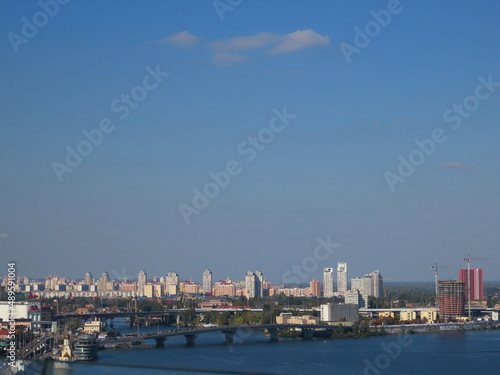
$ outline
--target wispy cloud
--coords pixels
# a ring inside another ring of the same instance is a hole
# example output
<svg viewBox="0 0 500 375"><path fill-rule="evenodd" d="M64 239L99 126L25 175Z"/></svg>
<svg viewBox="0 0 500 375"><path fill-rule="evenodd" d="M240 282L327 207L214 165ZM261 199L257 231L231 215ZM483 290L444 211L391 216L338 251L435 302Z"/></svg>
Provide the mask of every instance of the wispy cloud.
<svg viewBox="0 0 500 375"><path fill-rule="evenodd" d="M280 36L272 33L265 32L261 32L251 36L236 36L229 39L225 39L217 40L209 44L209 47L214 50L235 51L241 50L256 49L261 48L273 43L277 42L282 39Z"/></svg>
<svg viewBox="0 0 500 375"><path fill-rule="evenodd" d="M216 40L205 44L213 53L212 62L219 66L228 66L243 62L250 58L240 53L241 51L258 50L265 50L269 54L283 54L295 52L307 48L329 44L329 40L328 36L322 36L310 29L305 30L298 30L284 35L267 32L259 32L253 35L247 36L236 36L229 38ZM192 47L199 43L200 39L188 31L183 31L160 40L156 43L167 43L178 47L187 48Z"/></svg>
<svg viewBox="0 0 500 375"><path fill-rule="evenodd" d="M329 40L328 36L322 36L316 33L310 29L305 30L298 30L294 32L287 34L283 36L282 40L279 44L268 51L268 53L275 54L291 53L302 49L320 45L325 45L329 44Z"/></svg>
<svg viewBox="0 0 500 375"><path fill-rule="evenodd" d="M214 51L214 62L220 65L219 61L231 61L230 65L247 60L242 54L234 55L229 52L235 51L256 50L270 47L267 51L268 54L279 54L290 53L315 46L326 45L330 43L328 36L322 36L310 29L306 30L298 30L288 34L282 35L265 32L261 32L254 35L246 36L237 36L227 39L219 39L209 44L209 48Z"/></svg>
<svg viewBox="0 0 500 375"><path fill-rule="evenodd" d="M448 162L438 165L437 168L442 169L467 169L474 168L473 166L469 166L457 161L450 161L452 162Z"/></svg>
<svg viewBox="0 0 500 375"><path fill-rule="evenodd" d="M199 38L187 31L183 31L176 34L171 35L161 40L157 41L159 43L167 43L178 47L185 48L189 48L194 46L199 43Z"/></svg>
<svg viewBox="0 0 500 375"><path fill-rule="evenodd" d="M228 66L232 65L248 60L248 58L249 57L230 52L216 52L213 57L213 61L215 65L222 66Z"/></svg>

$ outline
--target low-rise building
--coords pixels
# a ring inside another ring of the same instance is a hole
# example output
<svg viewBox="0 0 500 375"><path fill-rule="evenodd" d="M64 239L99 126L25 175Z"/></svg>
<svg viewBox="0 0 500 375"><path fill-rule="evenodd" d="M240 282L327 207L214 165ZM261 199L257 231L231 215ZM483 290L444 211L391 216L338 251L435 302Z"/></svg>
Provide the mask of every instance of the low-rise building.
<svg viewBox="0 0 500 375"><path fill-rule="evenodd" d="M294 317L292 313L281 313L280 315L276 317L276 323L279 324L288 324L311 325L315 325L320 323L320 318L318 317L313 316L309 315L299 316L295 316Z"/></svg>
<svg viewBox="0 0 500 375"><path fill-rule="evenodd" d="M437 311L435 310L421 310L420 313L420 317L422 320L426 320L425 319L429 322L432 322L437 321Z"/></svg>
<svg viewBox="0 0 500 375"><path fill-rule="evenodd" d="M325 322L355 322L359 321L359 304L337 304L329 303L320 306L321 320Z"/></svg>
<svg viewBox="0 0 500 375"><path fill-rule="evenodd" d="M403 321L411 321L417 319L417 314L415 310L402 310L400 313L400 320Z"/></svg>
<svg viewBox="0 0 500 375"><path fill-rule="evenodd" d="M393 318L395 317L395 313L392 311L380 311L378 315L379 318L386 318L390 317Z"/></svg>
<svg viewBox="0 0 500 375"><path fill-rule="evenodd" d="M87 333L101 332L103 327L102 321L96 320L95 321L87 322L84 323L84 332Z"/></svg>

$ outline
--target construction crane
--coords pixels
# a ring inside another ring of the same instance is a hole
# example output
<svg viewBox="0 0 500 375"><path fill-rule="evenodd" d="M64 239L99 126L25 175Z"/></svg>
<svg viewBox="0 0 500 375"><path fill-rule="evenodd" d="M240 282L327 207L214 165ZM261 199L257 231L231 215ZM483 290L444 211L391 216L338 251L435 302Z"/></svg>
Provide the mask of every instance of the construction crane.
<svg viewBox="0 0 500 375"><path fill-rule="evenodd" d="M464 259L462 260L467 262L467 288L468 298L467 296L468 302L468 315L469 321L471 318L471 298L470 277L470 270L471 260L489 260L492 258L471 258L469 253L466 258L462 258Z"/></svg>
<svg viewBox="0 0 500 375"><path fill-rule="evenodd" d="M432 266L429 268L434 269L435 277L435 288L436 300L436 304L435 302L436 309L439 309L438 287L438 277L439 269L442 268L446 268L449 266L439 266L438 263L434 263L436 264Z"/></svg>

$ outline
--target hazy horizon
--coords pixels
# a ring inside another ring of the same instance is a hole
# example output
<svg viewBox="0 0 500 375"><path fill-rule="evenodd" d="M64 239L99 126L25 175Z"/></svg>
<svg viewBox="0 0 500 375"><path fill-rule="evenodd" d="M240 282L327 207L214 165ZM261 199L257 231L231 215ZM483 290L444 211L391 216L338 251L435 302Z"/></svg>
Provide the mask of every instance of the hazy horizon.
<svg viewBox="0 0 500 375"><path fill-rule="evenodd" d="M50 274L83 276L88 269L98 278L104 271L135 276L142 269L157 277L176 270L182 279L199 278L206 267L211 269L216 281L228 276L240 280L248 270L260 270L275 284L294 278L322 280L322 269L344 261L349 264L349 280L379 269L384 278L400 281L434 280L433 264L448 266L440 270L440 279L458 279L458 269L467 267L464 257L491 259L471 261L472 268L483 268L485 280L500 278L498 225L500 221L500 134L498 130L500 99L500 3L495 1L440 3L428 1L399 1L341 2L243 1L226 11L215 8L213 2L173 1L111 2L69 2L47 10L37 2L3 2L0 26L1 89L0 162L0 249L4 262L0 276L7 274L7 260L17 261L17 275L43 278Z"/></svg>

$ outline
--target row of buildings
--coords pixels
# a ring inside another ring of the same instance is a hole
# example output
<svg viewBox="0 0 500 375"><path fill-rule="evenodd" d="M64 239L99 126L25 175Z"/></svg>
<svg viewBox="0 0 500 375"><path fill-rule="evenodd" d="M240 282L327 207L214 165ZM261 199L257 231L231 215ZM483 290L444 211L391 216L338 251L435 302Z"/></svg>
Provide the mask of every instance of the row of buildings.
<svg viewBox="0 0 500 375"><path fill-rule="evenodd" d="M317 279L311 280L308 287L298 287L286 285L273 285L266 279L261 271L248 271L245 275L244 280L234 281L228 278L214 282L212 273L208 268L203 272L201 284L193 281L181 281L178 272L168 272L165 276L148 279L146 271L140 271L135 282L124 279L119 281L111 280L107 272L103 273L100 278L94 278L91 273L87 272L82 280L71 280L64 277L52 276L47 277L45 281L31 281L26 277L17 279L17 287L19 292L32 293L42 297L50 298L65 297L136 297L157 298L173 296L184 294L195 295L199 294L234 297L243 296L251 298L283 294L287 296L306 297L326 297L343 296L353 303L358 303L361 307L365 306L369 296L379 297L383 295L383 279L378 270L359 278L353 279L348 283L348 267L346 262L340 262L337 267L336 282L334 268L325 268L323 274L323 287Z"/></svg>

